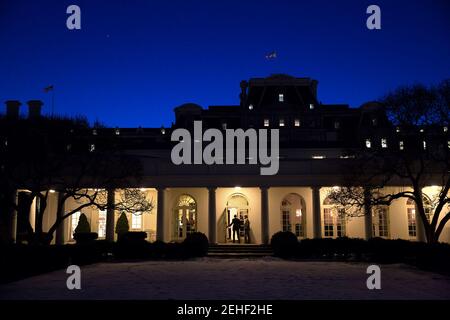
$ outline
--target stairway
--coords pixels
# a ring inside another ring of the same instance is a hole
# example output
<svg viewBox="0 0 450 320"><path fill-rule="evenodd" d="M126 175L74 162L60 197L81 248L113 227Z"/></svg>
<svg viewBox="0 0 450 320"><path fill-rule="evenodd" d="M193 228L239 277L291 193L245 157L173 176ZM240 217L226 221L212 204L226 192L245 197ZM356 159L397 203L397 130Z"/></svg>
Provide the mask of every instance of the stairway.
<svg viewBox="0 0 450 320"><path fill-rule="evenodd" d="M208 257L223 258L248 258L257 257L272 256L273 252L270 246L266 245L246 244L218 244L214 245L210 245L208 252Z"/></svg>

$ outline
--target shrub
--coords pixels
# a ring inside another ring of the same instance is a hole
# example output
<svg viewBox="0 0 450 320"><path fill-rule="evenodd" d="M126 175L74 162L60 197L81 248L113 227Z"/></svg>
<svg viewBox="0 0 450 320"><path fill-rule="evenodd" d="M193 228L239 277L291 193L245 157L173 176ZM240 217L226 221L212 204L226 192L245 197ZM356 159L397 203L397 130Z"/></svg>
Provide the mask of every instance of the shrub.
<svg viewBox="0 0 450 320"><path fill-rule="evenodd" d="M145 232L127 232L123 234L120 240L122 241L135 242L145 241L145 240L147 237L147 233Z"/></svg>
<svg viewBox="0 0 450 320"><path fill-rule="evenodd" d="M209 241L206 235L200 232L195 232L190 234L189 234L183 242L183 246L186 251L187 255L191 257L203 257L207 255L209 246Z"/></svg>
<svg viewBox="0 0 450 320"><path fill-rule="evenodd" d="M298 241L296 235L291 232L286 231L284 232L281 231L274 234L271 239L271 246L274 252L274 255L283 258L289 258L295 255L298 247Z"/></svg>
<svg viewBox="0 0 450 320"><path fill-rule="evenodd" d="M82 233L74 233L74 239L76 240L77 244L84 244L92 242L98 238L98 234L94 232L86 232Z"/></svg>
<svg viewBox="0 0 450 320"><path fill-rule="evenodd" d="M77 226L74 231L74 234L81 233L88 233L91 231L89 222L85 214L84 213L80 215L79 220Z"/></svg>
<svg viewBox="0 0 450 320"><path fill-rule="evenodd" d="M127 217L125 213L126 212L122 212L118 219L117 223L116 224L116 229L115 231L118 235L119 240L123 235L129 231L129 225Z"/></svg>

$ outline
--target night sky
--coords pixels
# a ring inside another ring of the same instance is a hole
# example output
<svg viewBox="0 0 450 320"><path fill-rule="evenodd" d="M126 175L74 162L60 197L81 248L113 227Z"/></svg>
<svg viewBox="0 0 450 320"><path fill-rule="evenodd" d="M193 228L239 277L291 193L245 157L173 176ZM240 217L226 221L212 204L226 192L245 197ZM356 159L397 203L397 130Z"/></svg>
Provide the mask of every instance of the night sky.
<svg viewBox="0 0 450 320"><path fill-rule="evenodd" d="M264 77L274 73L285 73L300 77L311 77L319 80L319 100L325 103L348 103L355 108L364 102L378 98L398 85L419 82L432 85L450 76L450 0L396 1L356 1L232 0L220 1L206 0L172 1L114 0L0 0L0 100L17 99L24 102L30 99L41 99L45 102L44 113L51 113L51 93L44 93L43 88L50 85L55 87L55 112L67 115L85 115L92 121L97 119L109 126L134 127L169 126L174 119L173 108L185 102L194 102L204 106L238 104L239 82L250 77ZM380 5L382 12L382 30L371 31L366 28L366 7L371 4ZM71 3L81 6L82 30L69 31L66 27L66 9ZM278 57L269 62L264 55L276 50Z"/></svg>

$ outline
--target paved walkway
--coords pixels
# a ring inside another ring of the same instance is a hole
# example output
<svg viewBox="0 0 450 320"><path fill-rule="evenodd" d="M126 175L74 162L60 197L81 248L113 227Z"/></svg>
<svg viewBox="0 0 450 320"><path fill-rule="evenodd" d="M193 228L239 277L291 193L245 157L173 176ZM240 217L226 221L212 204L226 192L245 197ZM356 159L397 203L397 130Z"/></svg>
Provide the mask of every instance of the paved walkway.
<svg viewBox="0 0 450 320"><path fill-rule="evenodd" d="M368 290L366 286L367 276L366 272L367 264L330 262L299 262L285 261L274 258L246 259L223 259L204 258L199 260L174 262L104 263L82 267L82 289L71 291L66 288L67 273L63 270L0 286L0 299L158 299L450 299L450 277L421 271L405 265L381 265L381 290Z"/></svg>

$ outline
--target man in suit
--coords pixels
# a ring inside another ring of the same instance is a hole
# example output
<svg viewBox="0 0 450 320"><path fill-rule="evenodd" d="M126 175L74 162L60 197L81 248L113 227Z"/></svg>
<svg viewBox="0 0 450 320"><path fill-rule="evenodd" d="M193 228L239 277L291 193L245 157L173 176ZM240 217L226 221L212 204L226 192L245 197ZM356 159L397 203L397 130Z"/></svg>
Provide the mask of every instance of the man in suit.
<svg viewBox="0 0 450 320"><path fill-rule="evenodd" d="M240 238L239 231L240 233L241 222L239 218L237 218L237 215L234 215L234 217L230 224L227 226L230 227L232 226L233 234L233 243L235 243L235 235L237 235L237 240L239 244L240 242Z"/></svg>

